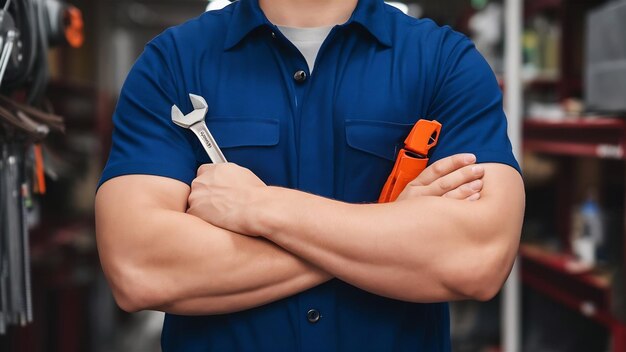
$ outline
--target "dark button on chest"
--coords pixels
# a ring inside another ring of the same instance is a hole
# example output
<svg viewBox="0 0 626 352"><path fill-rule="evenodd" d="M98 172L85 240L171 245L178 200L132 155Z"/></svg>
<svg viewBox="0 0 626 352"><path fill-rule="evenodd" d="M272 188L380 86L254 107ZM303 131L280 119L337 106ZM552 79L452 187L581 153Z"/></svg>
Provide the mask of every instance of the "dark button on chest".
<svg viewBox="0 0 626 352"><path fill-rule="evenodd" d="M310 309L307 313L307 320L311 323L313 324L318 322L320 320L321 316L320 312L318 310L314 309Z"/></svg>
<svg viewBox="0 0 626 352"><path fill-rule="evenodd" d="M300 83L304 82L307 78L307 76L306 72L302 70L299 70L295 72L293 77L296 82Z"/></svg>

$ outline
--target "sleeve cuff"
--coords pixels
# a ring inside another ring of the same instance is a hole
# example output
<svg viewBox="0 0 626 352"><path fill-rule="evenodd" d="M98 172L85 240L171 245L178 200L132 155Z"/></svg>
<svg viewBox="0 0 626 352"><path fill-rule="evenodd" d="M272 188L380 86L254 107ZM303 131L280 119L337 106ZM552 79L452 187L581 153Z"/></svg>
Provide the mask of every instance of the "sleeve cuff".
<svg viewBox="0 0 626 352"><path fill-rule="evenodd" d="M186 166L177 165L173 163L165 163L161 161L145 162L136 162L128 161L119 163L107 164L98 183L97 189L108 180L119 176L139 174L144 175L160 176L174 179L190 185L196 175L196 170L193 170Z"/></svg>
<svg viewBox="0 0 626 352"><path fill-rule="evenodd" d="M467 150L462 153L471 153L475 155L478 163L498 163L508 165L512 167L520 173L520 175L523 175L519 164L511 152L506 152L494 150L481 150L477 151L471 150ZM438 158L430 158L430 164L447 156L453 155L462 152L455 152L453 153L447 154Z"/></svg>

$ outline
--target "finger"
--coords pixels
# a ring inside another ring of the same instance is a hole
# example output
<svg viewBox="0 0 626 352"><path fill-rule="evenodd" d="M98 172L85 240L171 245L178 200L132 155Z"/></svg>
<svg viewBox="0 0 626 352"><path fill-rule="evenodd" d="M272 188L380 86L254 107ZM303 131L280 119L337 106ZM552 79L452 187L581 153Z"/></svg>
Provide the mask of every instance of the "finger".
<svg viewBox="0 0 626 352"><path fill-rule="evenodd" d="M476 201L480 199L481 197L481 193L476 193L471 196L467 197L466 200L471 201Z"/></svg>
<svg viewBox="0 0 626 352"><path fill-rule="evenodd" d="M484 167L481 165L469 165L454 171L436 180L427 186L429 194L427 195L436 196L441 196L463 185L479 179L484 176Z"/></svg>
<svg viewBox="0 0 626 352"><path fill-rule="evenodd" d="M464 185L468 184L476 180L481 179L484 175L484 167L481 165L469 165L454 171L436 180L429 185L423 186L413 182L409 183L406 188L412 196L443 196L450 192L452 192L449 196L456 199L463 199L473 193L466 188L459 189ZM482 183L480 183L480 187L482 188ZM453 192L458 189L458 191Z"/></svg>
<svg viewBox="0 0 626 352"><path fill-rule="evenodd" d="M232 177L232 176L242 172L242 170L248 170L243 167L237 164L229 162L225 163L214 164L216 165L215 167L219 169L220 173L220 176L225 177Z"/></svg>
<svg viewBox="0 0 626 352"><path fill-rule="evenodd" d="M205 173L212 169L215 165L210 163L208 163L200 166L197 171L197 175L195 176L200 176L200 175Z"/></svg>
<svg viewBox="0 0 626 352"><path fill-rule="evenodd" d="M444 197L454 199L462 200L467 198L481 191L483 187L483 181L479 179L480 180L475 180L469 183L464 184L444 194Z"/></svg>
<svg viewBox="0 0 626 352"><path fill-rule="evenodd" d="M457 154L437 161L425 169L413 182L419 185L429 185L438 179L448 174L465 166L476 163L476 159L475 155L467 153L462 154Z"/></svg>

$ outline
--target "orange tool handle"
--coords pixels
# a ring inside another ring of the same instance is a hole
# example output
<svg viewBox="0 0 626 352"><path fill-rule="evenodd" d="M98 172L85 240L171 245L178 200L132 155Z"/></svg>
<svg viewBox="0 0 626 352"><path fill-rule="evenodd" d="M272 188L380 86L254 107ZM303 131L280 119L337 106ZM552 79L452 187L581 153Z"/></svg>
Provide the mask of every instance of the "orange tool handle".
<svg viewBox="0 0 626 352"><path fill-rule="evenodd" d="M46 194L45 171L43 153L41 144L34 145L35 167L35 178L37 193L40 194Z"/></svg>
<svg viewBox="0 0 626 352"><path fill-rule="evenodd" d="M65 38L71 47L75 48L79 48L83 45L84 41L84 23L82 13L79 9L73 6L69 6L64 14L65 28L64 30Z"/></svg>
<svg viewBox="0 0 626 352"><path fill-rule="evenodd" d="M441 128L441 124L436 121L422 120L417 122L406 139L404 148L400 150L393 169L389 177L384 186L379 199L379 203L394 202L407 185L407 184L416 178L427 167L428 161L428 153L437 143Z"/></svg>

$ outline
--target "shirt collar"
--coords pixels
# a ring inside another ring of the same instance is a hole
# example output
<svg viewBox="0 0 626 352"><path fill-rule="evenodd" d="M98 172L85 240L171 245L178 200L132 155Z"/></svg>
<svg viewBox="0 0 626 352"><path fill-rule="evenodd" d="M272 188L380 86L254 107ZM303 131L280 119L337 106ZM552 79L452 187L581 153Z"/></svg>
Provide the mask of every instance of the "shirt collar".
<svg viewBox="0 0 626 352"><path fill-rule="evenodd" d="M236 45L255 29L264 25L274 27L264 15L258 3L258 0L238 0L234 7L233 12L225 42L224 49L228 50ZM356 8L348 21L342 26L347 26L353 23L357 23L364 27L378 42L386 46L391 46L391 37L385 5L383 0L359 0Z"/></svg>
<svg viewBox="0 0 626 352"><path fill-rule="evenodd" d="M372 36L376 38L378 42L388 47L392 46L389 20L388 15L385 9L385 4L383 0L359 0L357 6L350 19L345 23L348 25L353 22L357 23L363 26Z"/></svg>

